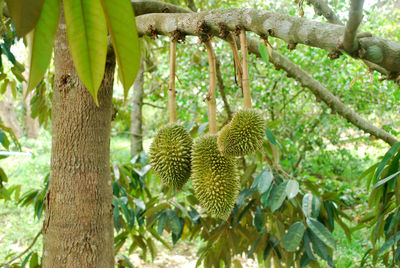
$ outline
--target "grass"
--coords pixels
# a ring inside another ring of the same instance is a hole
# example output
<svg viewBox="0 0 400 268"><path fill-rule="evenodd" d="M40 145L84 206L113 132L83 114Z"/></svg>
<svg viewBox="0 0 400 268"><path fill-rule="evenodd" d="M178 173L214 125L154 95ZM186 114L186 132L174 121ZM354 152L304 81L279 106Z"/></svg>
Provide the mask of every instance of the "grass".
<svg viewBox="0 0 400 268"><path fill-rule="evenodd" d="M9 178L8 186L15 184L22 184L22 193L32 188L37 188L41 186L44 177L49 171L51 147L51 138L49 132L43 131L42 135L36 141L21 139L20 141L24 151L32 152L33 156L15 156L0 160L0 166L4 168ZM0 234L0 263L2 263L8 254L22 252L31 242L33 238L41 228L42 222L34 218L33 207L19 207L14 201L7 202L0 200ZM338 226L333 233L338 242L338 246L334 254L334 260L337 268L343 267L348 268L353 267L357 267L369 245L369 232L365 229L354 232L352 238L352 242L348 241L342 229ZM130 142L128 136L114 136L111 140L111 159L112 163L120 163L130 161ZM357 166L363 162L363 157L356 150L352 152L354 156L342 160L347 163L342 165L341 175L345 174L350 176L353 175L351 170L345 170L354 168L352 161L356 161ZM33 249L41 253L42 241L40 238ZM361 168L366 168L371 160L367 156L368 161L364 162L366 166ZM329 159L323 159L322 166L329 162ZM149 144L149 140L145 140L145 147L147 148ZM335 165L339 165L341 161L336 160ZM185 243L185 247L190 246L194 246ZM352 187L361 187L354 184Z"/></svg>

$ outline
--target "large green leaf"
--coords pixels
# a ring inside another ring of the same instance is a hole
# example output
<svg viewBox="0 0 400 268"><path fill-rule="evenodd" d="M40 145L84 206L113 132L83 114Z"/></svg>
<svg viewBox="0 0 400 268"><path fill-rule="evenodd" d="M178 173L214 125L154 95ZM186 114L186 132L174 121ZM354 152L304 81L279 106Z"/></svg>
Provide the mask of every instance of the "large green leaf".
<svg viewBox="0 0 400 268"><path fill-rule="evenodd" d="M135 78L140 66L140 54L138 38L136 27L135 18L131 3L129 0L101 0L108 26L118 65L119 76L124 88L124 95L126 99L130 87L131 87L134 82Z"/></svg>
<svg viewBox="0 0 400 268"><path fill-rule="evenodd" d="M273 190L272 195L270 201L270 207L272 212L280 208L286 197L286 190L287 182L283 182L277 187Z"/></svg>
<svg viewBox="0 0 400 268"><path fill-rule="evenodd" d="M177 235L180 233L181 229L181 223L177 214L174 210L168 210L167 213L167 218L169 226L173 234Z"/></svg>
<svg viewBox="0 0 400 268"><path fill-rule="evenodd" d="M50 62L54 43L55 36L59 20L60 10L60 1L56 0L44 0L44 2L41 14L36 26L30 35L29 41L30 55L29 81L27 91L28 92L34 88L39 83L43 77Z"/></svg>
<svg viewBox="0 0 400 268"><path fill-rule="evenodd" d="M297 181L293 180L289 180L286 189L286 193L288 198L291 199L295 197L298 194L299 190L299 183Z"/></svg>
<svg viewBox="0 0 400 268"><path fill-rule="evenodd" d="M304 195L302 202L302 208L303 212L306 217L315 217L315 218L319 216L319 214L321 206L321 201L319 197L315 196L310 193L308 193Z"/></svg>
<svg viewBox="0 0 400 268"><path fill-rule="evenodd" d="M400 146L400 142L397 142L390 148L384 156L377 169L375 175L375 182L380 177L386 165L389 161L394 155L396 153Z"/></svg>
<svg viewBox="0 0 400 268"><path fill-rule="evenodd" d="M307 224L315 235L328 246L334 249L335 247L336 249L336 242L332 234L323 224L316 220L312 218L307 218L306 220Z"/></svg>
<svg viewBox="0 0 400 268"><path fill-rule="evenodd" d="M296 249L299 245L302 239L304 234L305 228L304 224L301 222L295 222L289 229L287 233L284 235L282 239L283 243L283 247L289 251L295 251Z"/></svg>
<svg viewBox="0 0 400 268"><path fill-rule="evenodd" d="M43 4L44 0L6 0L8 9L18 36L23 37L34 28L39 18Z"/></svg>
<svg viewBox="0 0 400 268"><path fill-rule="evenodd" d="M96 105L99 105L97 95L100 86L104 75L107 50L107 29L105 15L101 3L97 0L64 0L63 4L65 15L65 20L67 28L67 35L73 61L79 77L94 98Z"/></svg>
<svg viewBox="0 0 400 268"><path fill-rule="evenodd" d="M262 194L267 191L271 184L273 180L273 176L269 169L264 169L256 178L253 183L251 187L252 189L255 188L257 189L260 194Z"/></svg>

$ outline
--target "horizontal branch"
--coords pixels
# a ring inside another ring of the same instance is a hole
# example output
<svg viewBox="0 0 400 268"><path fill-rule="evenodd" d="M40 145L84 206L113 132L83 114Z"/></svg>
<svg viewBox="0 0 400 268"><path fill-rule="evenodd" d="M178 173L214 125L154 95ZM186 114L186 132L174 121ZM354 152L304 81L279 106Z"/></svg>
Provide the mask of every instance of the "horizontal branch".
<svg viewBox="0 0 400 268"><path fill-rule="evenodd" d="M140 34L146 34L153 28L162 33L169 33L173 31L178 30L184 34L193 35L200 35L203 33L199 29L199 25L207 25L207 29L209 34L217 35L222 25L227 30L235 30L237 25L241 25L247 30L255 33L263 37L272 36L283 40L289 43L298 43L320 48L329 51L337 50L340 42L344 34L344 26L307 20L302 18L293 17L288 15L255 9L222 9L197 13L163 14L148 14L137 17L136 19L138 30ZM359 38L360 47L357 55L353 54L353 56L368 60L380 66L393 73L400 73L400 43L384 39L376 36L367 35Z"/></svg>
<svg viewBox="0 0 400 268"><path fill-rule="evenodd" d="M377 127L370 123L344 104L339 98L334 95L319 82L313 78L310 74L291 61L286 57L273 50L270 58L268 59L274 64L276 68L282 68L287 72L289 77L292 77L299 82L305 87L309 88L314 95L328 105L332 110L340 115L358 128L382 140L391 145L392 145L398 141L394 136L384 130ZM253 38L249 39L248 44L250 52L260 57L260 54L258 46L258 40Z"/></svg>
<svg viewBox="0 0 400 268"><path fill-rule="evenodd" d="M344 25L341 20L337 17L335 13L329 6L325 0L308 0L309 4L313 5L314 9L318 15L321 15L326 18L329 22L333 24ZM363 61L368 67L370 71L376 71L384 75L388 75L388 72L382 67L367 60L363 59Z"/></svg>
<svg viewBox="0 0 400 268"><path fill-rule="evenodd" d="M278 68L282 68L292 77L298 81L304 86L310 89L313 94L323 101L333 110L360 129L392 145L397 142L397 139L387 132L373 125L359 116L359 115L349 108L321 84L308 73L284 56L273 50L269 60ZM234 19L230 18L229 15L231 10L222 17L218 19L213 16L212 12L192 13L188 16L183 14L170 14L144 15L137 18L137 26L139 34L144 35L155 34L147 30L150 28L159 34L168 35L174 30L178 30L183 33L189 35L199 35L198 28L205 20L210 27L208 34L219 35L219 30L218 26L221 21L226 20L225 29L234 30L240 23L236 24ZM252 38L248 38L248 44L249 52L255 54L260 58L260 53L258 47L259 40ZM319 25L329 25L332 27L336 27L334 31L336 33L340 27L342 32L337 38L343 33L344 27L328 24L309 22L310 23L315 23ZM390 49L400 51L400 43ZM373 37L374 40L384 40L381 42L392 42L377 37ZM251 22L251 18L247 18L246 30ZM305 21L304 19L297 19L291 16L290 19ZM290 17L280 14L271 13L279 16ZM285 22L276 22L280 25L285 25ZM244 12L248 9L239 9L240 12ZM238 16L238 21L243 22ZM201 17L197 17L200 13Z"/></svg>

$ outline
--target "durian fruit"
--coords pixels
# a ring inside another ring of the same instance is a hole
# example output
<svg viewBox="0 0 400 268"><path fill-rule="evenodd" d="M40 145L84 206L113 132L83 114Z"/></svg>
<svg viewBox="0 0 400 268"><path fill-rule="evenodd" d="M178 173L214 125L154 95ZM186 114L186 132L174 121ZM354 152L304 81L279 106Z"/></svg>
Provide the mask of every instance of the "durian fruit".
<svg viewBox="0 0 400 268"><path fill-rule="evenodd" d="M224 127L220 132L218 139L218 145L220 152L227 156L243 156L260 149L263 143L265 126L265 122L262 115L254 109L244 109L235 113L231 122Z"/></svg>
<svg viewBox="0 0 400 268"><path fill-rule="evenodd" d="M239 192L240 186L240 182L235 163L235 159L222 155L217 148L217 134L206 134L195 141L192 152L192 183L196 196L199 201L201 206L214 216L227 220L232 210Z"/></svg>
<svg viewBox="0 0 400 268"><path fill-rule="evenodd" d="M178 190L182 188L189 178L191 173L191 153L193 141L186 128L176 123L169 123L158 130L150 147L150 157L149 157L151 165L154 170L161 178L163 183Z"/></svg>

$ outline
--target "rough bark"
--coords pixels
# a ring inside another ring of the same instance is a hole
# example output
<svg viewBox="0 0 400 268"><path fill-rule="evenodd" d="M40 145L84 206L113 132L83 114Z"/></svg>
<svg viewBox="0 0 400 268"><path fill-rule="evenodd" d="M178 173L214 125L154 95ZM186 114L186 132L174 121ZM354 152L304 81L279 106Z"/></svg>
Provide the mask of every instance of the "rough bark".
<svg viewBox="0 0 400 268"><path fill-rule="evenodd" d="M141 61L140 68L137 75L134 85L133 89L134 89L132 101L131 124L131 155L133 156L139 154L143 149L143 142L142 119L143 94L144 75L144 71L143 69L144 61L142 56Z"/></svg>
<svg viewBox="0 0 400 268"><path fill-rule="evenodd" d="M313 5L315 11L316 11L317 15L321 15L325 17L330 23L334 24L343 25L343 24L339 18L337 17L335 13L324 0L309 0L309 3ZM384 75L388 75L388 71L383 68L382 67L367 60L363 59L363 61L368 67L370 71L376 71Z"/></svg>
<svg viewBox="0 0 400 268"><path fill-rule="evenodd" d="M4 125L12 129L16 137L18 138L22 136L22 130L15 113L14 100L12 96L11 91L10 85L8 85L6 91L4 95L4 100L0 102L0 117L3 122Z"/></svg>
<svg viewBox="0 0 400 268"><path fill-rule="evenodd" d="M342 23L338 17L336 15L331 9L328 4L325 0L308 0L307 4L308 3L312 5L313 5L316 14L317 13L320 17L321 15L324 17L331 23L334 24L342 25Z"/></svg>
<svg viewBox="0 0 400 268"><path fill-rule="evenodd" d="M199 31L199 25L206 24L210 29L209 33L217 36L223 24L226 30L235 30L238 25L242 26L247 30L255 33L263 37L270 36L278 38L290 43L298 43L333 51L338 49L344 34L344 26L312 21L287 15L256 9L241 9L226 9L216 10L187 14L183 13L169 14L148 14L137 17L136 21L139 33L143 34L147 34L151 26L161 33L169 33L173 31L178 30L184 34L193 35L203 34ZM358 57L372 62L384 68L390 72L396 74L400 73L400 43L367 34L358 37L359 47L358 53L353 53L352 57Z"/></svg>
<svg viewBox="0 0 400 268"><path fill-rule="evenodd" d="M91 95L79 79L73 64L66 38L64 18L62 14L57 32L55 44L55 76L52 106L52 143L50 184L46 199L47 211L43 227L44 240L43 267L47 268L60 267L76 267L109 268L114 267L114 262L112 206L112 184L110 170L110 131L112 112L112 91L115 63L113 52L108 54L104 78L98 93L99 107L96 106Z"/></svg>

